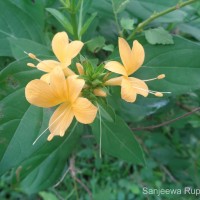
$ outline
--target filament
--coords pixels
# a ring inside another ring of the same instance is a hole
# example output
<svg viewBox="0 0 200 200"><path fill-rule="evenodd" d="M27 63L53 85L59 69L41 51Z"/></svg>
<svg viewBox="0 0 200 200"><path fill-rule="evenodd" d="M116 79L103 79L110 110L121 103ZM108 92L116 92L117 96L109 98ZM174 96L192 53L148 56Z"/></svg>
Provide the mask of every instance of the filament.
<svg viewBox="0 0 200 200"><path fill-rule="evenodd" d="M99 113L100 127L100 136L99 149L99 157L102 158L102 122L100 110L99 105L98 106L97 104Z"/></svg>
<svg viewBox="0 0 200 200"><path fill-rule="evenodd" d="M165 78L165 74L161 74L156 77L151 79L144 80L142 81L148 82L146 81L151 81L159 79L159 80Z"/></svg>
<svg viewBox="0 0 200 200"><path fill-rule="evenodd" d="M150 90L148 90L141 88L133 86L133 88L141 90L149 93L154 95L158 97L162 97L164 93L165 95L165 93L169 94L172 92L162 92Z"/></svg>

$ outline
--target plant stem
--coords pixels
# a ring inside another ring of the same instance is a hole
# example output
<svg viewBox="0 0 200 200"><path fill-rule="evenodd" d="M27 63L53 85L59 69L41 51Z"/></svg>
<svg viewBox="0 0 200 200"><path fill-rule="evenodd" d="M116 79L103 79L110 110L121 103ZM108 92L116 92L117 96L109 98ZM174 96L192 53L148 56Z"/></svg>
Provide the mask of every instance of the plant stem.
<svg viewBox="0 0 200 200"><path fill-rule="evenodd" d="M71 1L70 10L71 24L72 24L73 32L73 36L76 41L77 38L77 40L79 39L78 32L78 26L77 22L76 9L75 1L73 1L75 0Z"/></svg>
<svg viewBox="0 0 200 200"><path fill-rule="evenodd" d="M190 115L198 111L200 111L200 107L198 107L194 109L189 112L182 115L174 119L172 119L168 121L166 121L160 124L151 126L145 127L132 128L133 131L140 131L149 130L149 131L154 129L159 128L166 125L170 124L174 122Z"/></svg>
<svg viewBox="0 0 200 200"><path fill-rule="evenodd" d="M139 32L147 25L156 19L162 16L171 12L179 9L185 6L193 3L198 0L189 0L187 1L178 3L178 4L167 9L163 11L156 13L152 14L150 17L139 24L138 25L132 33L128 38L128 40L132 40L134 38L135 34Z"/></svg>
<svg viewBox="0 0 200 200"><path fill-rule="evenodd" d="M111 0L112 4L112 7L115 20L117 29L119 36L123 37L122 36L122 32L120 28L120 26L118 20L117 14L114 7L114 2L113 1L115 0Z"/></svg>
<svg viewBox="0 0 200 200"><path fill-rule="evenodd" d="M77 21L76 17L76 13L72 12L71 15L71 21L73 29L73 33L74 39L79 39L78 34Z"/></svg>

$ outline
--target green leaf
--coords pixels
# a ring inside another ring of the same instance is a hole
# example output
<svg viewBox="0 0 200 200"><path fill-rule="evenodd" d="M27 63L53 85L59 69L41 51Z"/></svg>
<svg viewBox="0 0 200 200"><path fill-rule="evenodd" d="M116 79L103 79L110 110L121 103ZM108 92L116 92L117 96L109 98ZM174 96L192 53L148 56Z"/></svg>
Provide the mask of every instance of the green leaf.
<svg viewBox="0 0 200 200"><path fill-rule="evenodd" d="M42 3L38 1L33 4L31 1L21 0L14 1L12 0L7 0L5 1L0 1L0 11L1 15L0 20L0 56L12 56L12 54L11 50L9 46L9 42L6 38L22 38L31 39L38 42L43 43L44 43L44 32L43 34L44 26L44 14L43 5Z"/></svg>
<svg viewBox="0 0 200 200"><path fill-rule="evenodd" d="M200 20L198 17L198 19L188 23L183 23L179 25L178 26L179 31L180 31L185 34L187 34L193 36L196 40L200 41Z"/></svg>
<svg viewBox="0 0 200 200"><path fill-rule="evenodd" d="M40 78L40 77L42 74L42 72L36 69L28 67L26 64L31 60L32 62L32 59L28 58L24 59L22 59L18 61L16 61L10 64L4 69L0 72L0 86L1 84L0 91L0 99L3 100L3 98L13 93L22 88L31 80L36 78Z"/></svg>
<svg viewBox="0 0 200 200"><path fill-rule="evenodd" d="M134 25L134 20L132 19L126 18L122 18L120 22L121 25L123 29L128 30L133 30L134 28L133 23Z"/></svg>
<svg viewBox="0 0 200 200"><path fill-rule="evenodd" d="M27 39L23 39L17 38L19 39L14 38L10 38L7 40L9 40L13 57L16 59L20 59L28 56L23 52L25 51L29 53L30 52L36 55L43 55L47 56L47 55L51 56L53 55L51 50L45 46L40 44L40 43L35 42Z"/></svg>
<svg viewBox="0 0 200 200"><path fill-rule="evenodd" d="M112 0L113 10L115 13L119 13L125 9L127 4L129 3L129 0Z"/></svg>
<svg viewBox="0 0 200 200"><path fill-rule="evenodd" d="M105 45L102 49L106 51L113 52L114 50L114 45L110 44L109 45Z"/></svg>
<svg viewBox="0 0 200 200"><path fill-rule="evenodd" d="M143 164L145 163L144 158L144 156L140 146L136 139L134 137L133 133L122 119L116 116L116 120L113 122L111 122L107 120L106 119L101 121L102 133L102 150L103 150L107 153L113 156L115 156L121 159L132 163ZM100 120L101 119L97 118L96 119L92 125L91 124L93 134L94 134L97 141L99 144L100 138Z"/></svg>
<svg viewBox="0 0 200 200"><path fill-rule="evenodd" d="M64 27L67 32L73 35L73 30L72 26L66 16L65 16L59 11L53 8L47 8L45 9L59 21L57 22L61 22L59 23Z"/></svg>
<svg viewBox="0 0 200 200"><path fill-rule="evenodd" d="M100 110L99 112L101 113L102 118L104 118L106 120L110 122L114 122L115 121L115 117L116 117L114 112L111 106L104 104L106 103L100 102L99 102L98 106Z"/></svg>
<svg viewBox="0 0 200 200"><path fill-rule="evenodd" d="M16 179L16 183L19 183L19 179L20 181L19 188L29 194L35 193L39 191L43 190L51 186L57 182L60 178L62 173L65 168L68 158L75 146L79 143L80 135L82 131L82 125L75 123L74 122L66 133L64 137L60 137L54 138L54 140L50 142L46 141L40 142L40 147L39 144L33 154L21 164L19 170L20 170L18 180ZM38 174L38 178L36 180L35 178Z"/></svg>
<svg viewBox="0 0 200 200"><path fill-rule="evenodd" d="M39 194L43 199L44 200L58 200L58 199L53 193L45 192L40 192Z"/></svg>
<svg viewBox="0 0 200 200"><path fill-rule="evenodd" d="M157 44L164 44L162 45L169 44L174 44L173 38L172 37L166 30L161 27L157 28L151 29L145 31L144 34L145 32L145 37L149 43L154 45Z"/></svg>
<svg viewBox="0 0 200 200"><path fill-rule="evenodd" d="M101 49L102 49L105 44L105 38L101 36L97 36L99 37L96 37L86 43L87 46L89 51L93 52L91 53L96 53Z"/></svg>
<svg viewBox="0 0 200 200"><path fill-rule="evenodd" d="M87 20L84 24L82 28L81 27L80 36L81 36L87 31L90 25L97 15L97 13L93 13Z"/></svg>
<svg viewBox="0 0 200 200"><path fill-rule="evenodd" d="M170 7L177 5L180 1L180 0L161 1L159 0L133 0L135 1L130 1L130 2L127 7L127 10L131 16L136 16L141 19L144 20L150 17L152 14L160 12ZM188 15L188 13L183 9L177 9L176 11L172 12L160 17L153 21L153 23L172 23L183 22L184 20ZM192 7L188 6L189 7L191 8Z"/></svg>

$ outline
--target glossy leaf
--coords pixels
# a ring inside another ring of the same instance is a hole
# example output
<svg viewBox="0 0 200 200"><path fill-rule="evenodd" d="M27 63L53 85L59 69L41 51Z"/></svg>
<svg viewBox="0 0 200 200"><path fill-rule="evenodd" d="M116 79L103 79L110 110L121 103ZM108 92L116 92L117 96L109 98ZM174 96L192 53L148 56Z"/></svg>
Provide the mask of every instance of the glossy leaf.
<svg viewBox="0 0 200 200"><path fill-rule="evenodd" d="M160 27L152 29L145 30L147 31L143 32L145 33L145 37L149 43L154 45L157 44L164 44L162 45L170 44L174 44L173 39L169 32L167 32L164 28Z"/></svg>
<svg viewBox="0 0 200 200"><path fill-rule="evenodd" d="M0 44L1 42L0 51L0 56L12 56L12 53L9 47L9 42L6 38L22 38L31 39L38 42L43 43L44 43L43 29L44 27L44 16L43 5L42 3L38 1L34 3L30 1L22 0L8 0L4 1L0 1L0 11L1 15L0 20Z"/></svg>
<svg viewBox="0 0 200 200"><path fill-rule="evenodd" d="M170 7L175 6L181 1L177 0L172 0L166 1L154 0L148 1L150 0L133 0L135 1L130 1L130 2L127 7L128 12L132 15L136 16L139 18L144 20L150 17L153 13L158 12L165 10ZM182 22L188 15L188 13L182 9L178 9L175 11L170 13L156 19L153 23L169 23Z"/></svg>
<svg viewBox="0 0 200 200"><path fill-rule="evenodd" d="M98 13L93 13L87 20L84 24L82 28L81 27L80 36L81 36L87 31L92 22L95 18L97 14Z"/></svg>
<svg viewBox="0 0 200 200"><path fill-rule="evenodd" d="M102 136L101 141L102 139L102 151L107 153L113 156L115 156L121 159L132 163L143 164L145 163L144 158L144 156L140 146L136 139L134 137L133 133L122 119L117 116L114 122L111 122L105 119L101 120ZM92 125L91 124L93 134L94 134L96 139L99 144L100 140L100 120L98 117Z"/></svg>
<svg viewBox="0 0 200 200"><path fill-rule="evenodd" d="M66 31L73 35L73 29L69 21L66 16L65 16L59 11L53 8L46 8L46 10L58 20L60 24L64 27Z"/></svg>
<svg viewBox="0 0 200 200"><path fill-rule="evenodd" d="M22 39L18 38L19 39L13 38L9 38L8 40L10 44L12 54L15 59L21 59L28 56L24 53L24 51L29 53L30 52L38 56L44 55L45 56L51 55L52 56L53 54L51 49L39 43L35 42L31 40L26 39Z"/></svg>

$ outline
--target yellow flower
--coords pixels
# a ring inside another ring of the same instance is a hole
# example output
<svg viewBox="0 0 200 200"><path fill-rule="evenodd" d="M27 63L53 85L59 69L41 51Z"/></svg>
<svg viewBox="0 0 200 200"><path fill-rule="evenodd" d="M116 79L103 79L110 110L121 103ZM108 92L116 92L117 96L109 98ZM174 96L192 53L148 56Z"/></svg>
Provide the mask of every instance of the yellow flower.
<svg viewBox="0 0 200 200"><path fill-rule="evenodd" d="M120 55L123 65L120 63L116 61L112 61L108 62L105 66L106 69L112 72L122 75L122 76L114 78L111 79L105 82L106 85L120 85L121 87L121 98L128 102L134 102L136 99L137 94L139 94L145 97L150 93L151 93L157 96L162 96L162 93L153 91L150 91L144 80L142 80L132 77L128 77L141 67L144 61L145 55L145 54L144 50L142 46L137 40L133 41L133 45L132 49L130 48L128 44L123 38L119 38L119 51ZM161 75L156 78L155 79L158 79L164 78L164 75ZM153 79L149 79L145 81L153 80L155 80Z"/></svg>
<svg viewBox="0 0 200 200"><path fill-rule="evenodd" d="M73 41L69 43L69 39L67 33L65 32L60 32L54 35L52 42L52 48L54 53L58 60L59 61L51 60L47 60L41 61L33 54L28 54L30 57L39 61L39 63L36 67L40 70L48 73L44 75L40 78L43 80L47 82L49 82L50 76L50 74L55 67L60 67L64 72L66 76L72 75L75 74L73 71L68 68L68 67L71 63L72 59L79 53L83 46L83 43L80 41ZM28 63L29 65L27 66L30 66L30 63Z"/></svg>
<svg viewBox="0 0 200 200"><path fill-rule="evenodd" d="M32 104L41 107L48 108L60 104L53 114L49 122L49 129L51 133L48 137L49 142L55 135L64 136L65 132L70 125L74 117L81 123L86 124L92 123L96 116L97 112L97 108L87 99L80 96L81 91L85 83L83 79L78 79L76 75L69 76L66 80L63 72L61 68L57 67L51 72L50 77L50 82L49 84L42 80L37 79L29 82L25 89L25 95L27 100Z"/></svg>

